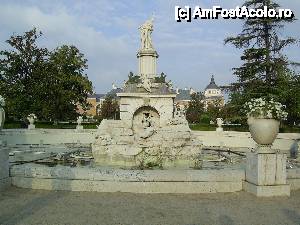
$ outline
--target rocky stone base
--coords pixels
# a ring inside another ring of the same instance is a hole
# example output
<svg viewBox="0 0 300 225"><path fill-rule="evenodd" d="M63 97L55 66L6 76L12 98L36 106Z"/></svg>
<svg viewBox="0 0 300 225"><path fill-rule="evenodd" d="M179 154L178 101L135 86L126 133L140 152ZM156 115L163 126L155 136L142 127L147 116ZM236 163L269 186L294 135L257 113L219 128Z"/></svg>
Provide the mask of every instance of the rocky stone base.
<svg viewBox="0 0 300 225"><path fill-rule="evenodd" d="M194 167L197 163L198 157L201 152L202 143L198 141L192 134L187 124L169 125L163 127L147 129L137 132L135 132L122 121L110 120L104 120L99 127L99 132L94 143L92 145L92 150L95 162L103 165L152 167L150 166L167 167L179 166L188 167Z"/></svg>

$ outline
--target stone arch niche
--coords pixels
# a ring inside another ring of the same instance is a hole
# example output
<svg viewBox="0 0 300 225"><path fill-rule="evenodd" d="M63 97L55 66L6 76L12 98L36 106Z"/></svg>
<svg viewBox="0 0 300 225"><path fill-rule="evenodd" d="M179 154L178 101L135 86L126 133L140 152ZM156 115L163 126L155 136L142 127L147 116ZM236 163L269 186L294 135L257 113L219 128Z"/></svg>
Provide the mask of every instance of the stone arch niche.
<svg viewBox="0 0 300 225"><path fill-rule="evenodd" d="M158 129L160 125L160 116L158 111L154 108L150 106L142 106L135 111L133 116L132 127L134 134L139 134L148 128Z"/></svg>

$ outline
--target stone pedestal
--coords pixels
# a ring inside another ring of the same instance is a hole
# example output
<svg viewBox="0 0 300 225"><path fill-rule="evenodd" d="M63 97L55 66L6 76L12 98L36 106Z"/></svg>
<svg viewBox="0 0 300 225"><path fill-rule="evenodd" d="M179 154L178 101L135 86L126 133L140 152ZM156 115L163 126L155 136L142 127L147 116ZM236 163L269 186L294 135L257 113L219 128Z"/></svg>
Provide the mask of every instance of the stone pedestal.
<svg viewBox="0 0 300 225"><path fill-rule="evenodd" d="M29 130L31 130L35 129L35 125L33 124L29 124L28 127Z"/></svg>
<svg viewBox="0 0 300 225"><path fill-rule="evenodd" d="M216 132L218 133L222 133L223 132L223 128L222 127L218 127L217 129L216 127Z"/></svg>
<svg viewBox="0 0 300 225"><path fill-rule="evenodd" d="M287 157L286 154L276 153L259 153L247 153L246 172L246 180L244 186L245 191L252 193L259 197L284 196L290 196L290 185L287 184L286 161Z"/></svg>
<svg viewBox="0 0 300 225"><path fill-rule="evenodd" d="M78 132L83 131L83 125L77 125L76 128L77 133Z"/></svg>
<svg viewBox="0 0 300 225"><path fill-rule="evenodd" d="M149 78L154 78L156 75L156 70L158 54L157 53L154 49L143 49L138 52L137 57L139 61L139 75L144 75L148 77Z"/></svg>

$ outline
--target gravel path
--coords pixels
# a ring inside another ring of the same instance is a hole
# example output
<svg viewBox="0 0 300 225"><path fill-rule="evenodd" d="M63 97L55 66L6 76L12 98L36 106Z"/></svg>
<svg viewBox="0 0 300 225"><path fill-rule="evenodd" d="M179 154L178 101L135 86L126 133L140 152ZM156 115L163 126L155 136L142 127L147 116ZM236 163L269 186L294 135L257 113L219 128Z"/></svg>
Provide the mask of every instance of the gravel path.
<svg viewBox="0 0 300 225"><path fill-rule="evenodd" d="M300 225L300 191L292 192L291 198L257 198L245 192L222 194L191 194L187 195L177 194L146 194L112 193L72 192L58 191L44 191L12 188L4 192L0 193L0 225L21 224L28 225L35 224L39 225L46 224L73 224L77 225L104 224L184 224L190 225L195 224L222 224L226 225L245 224L258 225L267 224L281 224L285 225L292 224L296 224Z"/></svg>

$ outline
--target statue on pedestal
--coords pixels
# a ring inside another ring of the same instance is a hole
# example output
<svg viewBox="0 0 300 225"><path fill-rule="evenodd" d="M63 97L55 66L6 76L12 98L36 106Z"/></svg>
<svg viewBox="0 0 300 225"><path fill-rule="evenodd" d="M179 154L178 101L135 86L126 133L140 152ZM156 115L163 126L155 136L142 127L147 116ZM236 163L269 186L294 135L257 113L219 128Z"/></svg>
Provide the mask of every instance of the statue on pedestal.
<svg viewBox="0 0 300 225"><path fill-rule="evenodd" d="M150 79L144 75L141 75L140 80L141 78L141 83L137 85L137 87L141 87L145 89L147 92L151 92L151 88L152 84Z"/></svg>
<svg viewBox="0 0 300 225"><path fill-rule="evenodd" d="M153 24L154 18L152 17L151 19L147 20L144 24L139 27L139 29L141 33L141 49L153 49L152 41L151 36L153 29Z"/></svg>

